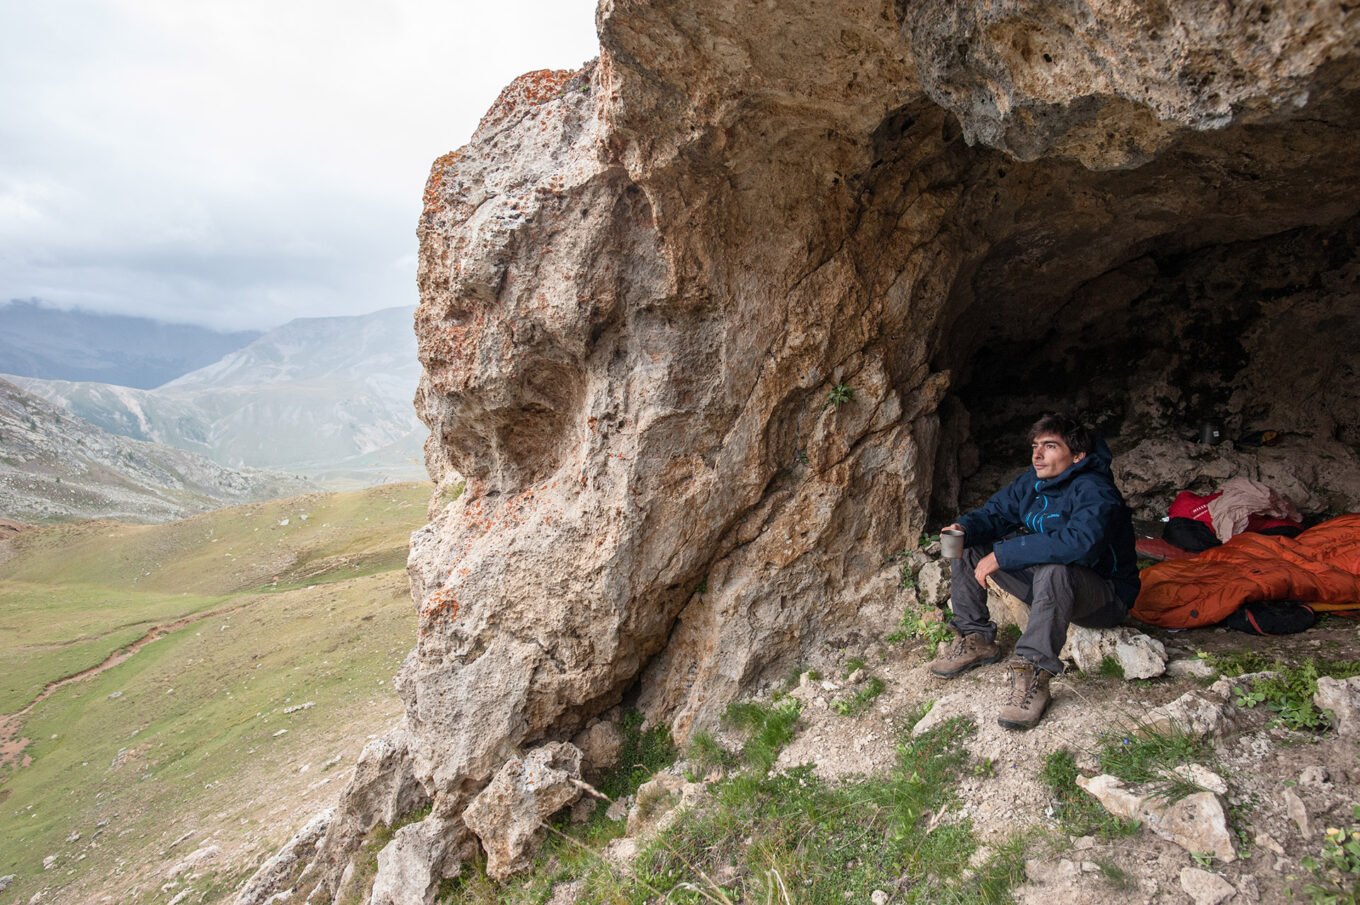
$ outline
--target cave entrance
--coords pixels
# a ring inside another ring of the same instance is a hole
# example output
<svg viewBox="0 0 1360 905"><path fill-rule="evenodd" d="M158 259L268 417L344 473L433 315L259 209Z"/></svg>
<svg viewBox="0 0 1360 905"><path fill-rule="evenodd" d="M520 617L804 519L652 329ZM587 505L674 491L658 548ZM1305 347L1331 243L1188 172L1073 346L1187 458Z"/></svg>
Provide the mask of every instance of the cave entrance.
<svg viewBox="0 0 1360 905"><path fill-rule="evenodd" d="M931 505L933 519L941 522L978 503L1025 465L1027 427L1039 413L1058 410L1078 411L1107 438L1116 455L1116 474L1138 516L1159 517L1176 488L1205 490L1238 473L1268 482L1294 498L1304 510L1321 514L1360 509L1360 154L1360 127L1348 101L1309 120L1200 134L1142 169L1101 173L1055 162L997 165L992 199L1000 213L982 218L985 246L962 271L951 292L952 320L944 328L935 367L953 372L952 392L943 404L939 463ZM1227 442L1212 447L1195 442L1205 421L1219 425ZM1257 431L1276 431L1274 445L1254 446Z"/></svg>

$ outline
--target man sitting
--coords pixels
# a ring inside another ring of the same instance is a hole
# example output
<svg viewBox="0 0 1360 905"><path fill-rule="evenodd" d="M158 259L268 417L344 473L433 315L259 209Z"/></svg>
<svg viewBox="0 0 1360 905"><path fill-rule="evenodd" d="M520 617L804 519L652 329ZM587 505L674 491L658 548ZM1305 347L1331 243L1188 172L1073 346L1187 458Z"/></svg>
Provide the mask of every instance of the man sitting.
<svg viewBox="0 0 1360 905"><path fill-rule="evenodd" d="M927 667L938 678L952 678L978 666L999 661L1004 653L995 642L996 628L987 608L986 580L990 575L997 584L1030 606L1029 624L1017 643L1009 663L1013 685L1008 703L999 711L998 722L1006 728L1027 729L1039 723L1050 700L1049 680L1063 669L1058 657L1071 622L1088 627L1108 627L1121 623L1140 590L1131 514L1115 484L1110 468L1111 454L1105 442L1067 415L1046 415L1031 427L1032 466L1007 487L948 527L964 531L965 555L951 567L952 627L960 637Z"/></svg>

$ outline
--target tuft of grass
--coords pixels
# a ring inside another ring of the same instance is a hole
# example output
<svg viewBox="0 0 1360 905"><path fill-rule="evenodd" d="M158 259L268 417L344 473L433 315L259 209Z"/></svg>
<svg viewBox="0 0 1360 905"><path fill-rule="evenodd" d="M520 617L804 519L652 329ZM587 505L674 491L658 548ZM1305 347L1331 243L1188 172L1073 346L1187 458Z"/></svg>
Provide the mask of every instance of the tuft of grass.
<svg viewBox="0 0 1360 905"><path fill-rule="evenodd" d="M1053 814L1063 831L1070 836L1096 836L1106 839L1113 839L1134 834L1139 824L1113 816L1095 799L1076 785L1078 774L1074 755L1066 748L1053 751L1046 757L1040 779L1051 792Z"/></svg>
<svg viewBox="0 0 1360 905"><path fill-rule="evenodd" d="M847 678L856 671L867 666L867 661L861 657L851 657L846 663L843 669L843 677Z"/></svg>
<svg viewBox="0 0 1360 905"><path fill-rule="evenodd" d="M726 768L735 765L735 757L717 741L710 732L700 731L692 735L686 758L698 773L702 774L716 768Z"/></svg>
<svg viewBox="0 0 1360 905"><path fill-rule="evenodd" d="M1117 658L1110 655L1105 655L1102 659L1097 670L1097 674L1102 677L1123 679L1125 676L1124 668Z"/></svg>
<svg viewBox="0 0 1360 905"><path fill-rule="evenodd" d="M831 704L833 711L842 716L856 716L867 710L872 703L885 689L885 684L878 676L872 676L857 689L847 697L838 699Z"/></svg>
<svg viewBox="0 0 1360 905"><path fill-rule="evenodd" d="M1092 860L1099 869L1102 878L1117 888L1123 889L1131 887L1131 879L1128 873L1116 863L1107 858L1097 857Z"/></svg>
<svg viewBox="0 0 1360 905"><path fill-rule="evenodd" d="M1103 770L1127 782L1151 786L1159 797L1174 801L1199 791L1199 787L1175 773L1173 767L1199 761L1208 757L1211 751L1207 742L1183 732L1154 730L1141 725L1136 732L1114 733L1104 736L1098 754L1099 762Z"/></svg>
<svg viewBox="0 0 1360 905"><path fill-rule="evenodd" d="M786 699L772 706L749 701L735 701L729 704L723 716L723 722L731 727L749 732L749 736L742 749L742 757L745 763L762 776L770 770L782 749L792 740L802 706L794 699Z"/></svg>

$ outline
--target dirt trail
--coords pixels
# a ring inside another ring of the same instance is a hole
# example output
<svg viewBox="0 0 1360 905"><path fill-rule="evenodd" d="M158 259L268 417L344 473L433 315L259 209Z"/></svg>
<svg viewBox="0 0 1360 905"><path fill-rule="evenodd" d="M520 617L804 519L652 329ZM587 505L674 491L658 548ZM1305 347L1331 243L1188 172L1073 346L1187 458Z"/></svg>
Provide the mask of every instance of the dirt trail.
<svg viewBox="0 0 1360 905"><path fill-rule="evenodd" d="M97 676L110 669L123 663L147 645L164 636L196 622L233 613L248 605L250 601L246 600L214 609L191 614L153 627L135 641L111 653L100 663L47 683L39 694L27 705L14 713L0 716L0 770L16 765L21 768L29 765L31 759L22 753L31 741L19 735L23 720L37 705L65 686Z"/></svg>

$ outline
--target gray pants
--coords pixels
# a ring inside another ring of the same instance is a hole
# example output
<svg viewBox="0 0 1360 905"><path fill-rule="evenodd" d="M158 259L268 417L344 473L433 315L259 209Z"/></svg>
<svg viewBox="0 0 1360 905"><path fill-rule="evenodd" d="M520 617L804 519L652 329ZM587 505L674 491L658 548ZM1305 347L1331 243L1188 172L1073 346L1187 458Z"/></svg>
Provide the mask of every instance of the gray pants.
<svg viewBox="0 0 1360 905"><path fill-rule="evenodd" d="M1028 625L1015 647L1015 654L1054 674L1062 672L1062 664L1058 657L1071 623L1093 628L1111 627L1124 621L1126 606L1114 593L1112 584L1087 567L1077 565L1045 564L1012 571L997 571L990 576L998 585L1030 606ZM978 633L993 641L997 630L986 605L986 590L976 582L974 572L978 562L993 549L990 544L968 547L961 559L951 564L951 602L954 615L950 623L960 635Z"/></svg>

